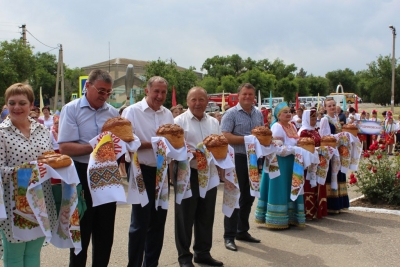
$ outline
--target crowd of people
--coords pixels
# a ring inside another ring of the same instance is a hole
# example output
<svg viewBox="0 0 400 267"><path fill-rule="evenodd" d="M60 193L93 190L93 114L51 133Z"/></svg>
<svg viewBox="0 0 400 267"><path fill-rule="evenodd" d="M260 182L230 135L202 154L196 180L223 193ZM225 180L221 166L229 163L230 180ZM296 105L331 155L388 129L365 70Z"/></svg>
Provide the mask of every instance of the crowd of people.
<svg viewBox="0 0 400 267"><path fill-rule="evenodd" d="M197 145L211 134L223 134L234 151L234 162L240 193L238 205L230 217L224 216L224 244L227 250L238 251L236 240L258 244L261 240L250 234L250 215L255 198L250 192L249 174L245 144L245 136L251 135L251 130L258 126L267 126L271 128L275 146L283 147L277 153L280 175L272 179L267 172L262 172L260 196L257 203L256 221L264 223L267 228L284 229L292 225L304 227L307 219L321 218L329 213L337 213L349 207L349 199L347 195L346 173L337 172L338 191L331 188L331 167L328 171L326 183L313 186L306 179L303 194L292 202L290 194L294 160L294 148L299 137L311 137L318 148L322 136L337 134L346 123L368 119L369 114L363 111L358 118L351 107L347 116L332 99L326 100L321 110L301 108L293 110L284 101L272 110L258 110L254 105L256 88L247 82L238 87L238 104L225 110L223 114L219 112L205 113L208 102L206 89L194 87L187 92L187 110L181 104L168 109L163 106L167 96L168 81L158 75L150 78L145 89L146 97L120 112L106 102L113 91L112 87L113 81L109 73L101 70L92 70L84 87L86 92L83 97L70 102L63 107L60 115L52 115L48 106L41 109L34 107L34 95L30 85L18 83L10 86L5 93L6 104L1 112L2 120L0 127L0 165L7 219L0 222L0 227L4 252L3 256L4 266L40 266L40 253L45 237L23 242L14 237L11 222L13 217L10 199L10 185L14 168L28 162L36 160L43 152L52 151L71 156L83 189L87 208L80 222L82 250L76 256L74 249L70 250L69 266L86 266L89 243L92 242L92 266L108 266L113 244L116 207L115 201L94 207L88 184L88 162L93 149L89 141L101 133L101 129L106 120L120 115L131 122L133 131L141 143L137 155L149 202L145 205L133 204L128 237L128 266L158 266L163 245L167 210L155 207L155 199L157 162L151 141L162 124L178 124L183 128L185 141L194 158L190 162L190 185L192 196L175 204L175 240L179 265L186 267L194 266L193 262L222 267L222 262L211 256L217 187L209 188L204 198L200 196L197 152ZM392 115L388 112L384 121L382 135L375 138L385 140L390 155L395 135L400 128L393 120ZM50 208L54 206L50 181L43 184L46 204ZM170 178L176 193L178 189L176 165L170 163ZM54 210L49 216L53 226L57 218ZM369 120L379 121L375 110ZM219 169L220 179L224 180L223 170ZM128 171L128 178L133 175Z"/></svg>

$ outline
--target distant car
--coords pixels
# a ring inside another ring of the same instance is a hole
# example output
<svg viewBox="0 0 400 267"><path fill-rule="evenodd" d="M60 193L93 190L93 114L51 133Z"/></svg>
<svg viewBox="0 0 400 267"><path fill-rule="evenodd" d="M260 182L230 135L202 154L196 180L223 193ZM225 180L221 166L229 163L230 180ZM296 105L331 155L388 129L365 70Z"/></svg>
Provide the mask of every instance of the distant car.
<svg viewBox="0 0 400 267"><path fill-rule="evenodd" d="M205 111L207 112L211 112L220 111L220 107L215 103L217 102L209 101Z"/></svg>

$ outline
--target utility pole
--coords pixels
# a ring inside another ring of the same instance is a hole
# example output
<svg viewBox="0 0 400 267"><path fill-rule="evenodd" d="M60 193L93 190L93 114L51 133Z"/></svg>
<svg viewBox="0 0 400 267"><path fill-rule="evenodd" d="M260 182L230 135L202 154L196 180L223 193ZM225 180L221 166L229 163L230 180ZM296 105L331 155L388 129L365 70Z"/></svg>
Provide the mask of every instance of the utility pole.
<svg viewBox="0 0 400 267"><path fill-rule="evenodd" d="M392 31L393 38L392 51L392 75L391 94L391 107L392 115L394 112L394 98L395 80L395 44L396 30L394 26L390 25L389 27Z"/></svg>
<svg viewBox="0 0 400 267"><path fill-rule="evenodd" d="M26 24L24 24L19 28L22 28L22 36L21 38L23 42L23 45L26 46Z"/></svg>
<svg viewBox="0 0 400 267"><path fill-rule="evenodd" d="M61 76L61 102L63 107L65 105L64 92L64 80L63 61L63 51L62 46L60 43L59 53L59 57L57 69L56 84L55 94L54 101L54 113L57 109L58 103L58 93L60 78L60 74Z"/></svg>

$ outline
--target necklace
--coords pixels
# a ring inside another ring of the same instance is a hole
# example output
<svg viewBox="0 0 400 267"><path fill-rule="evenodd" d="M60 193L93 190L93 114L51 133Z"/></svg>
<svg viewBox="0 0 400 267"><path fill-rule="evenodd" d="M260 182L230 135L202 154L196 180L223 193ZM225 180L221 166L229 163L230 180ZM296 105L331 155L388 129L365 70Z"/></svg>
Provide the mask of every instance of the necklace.
<svg viewBox="0 0 400 267"><path fill-rule="evenodd" d="M286 134L289 138L293 138L298 139L299 137L296 130L295 130L294 126L290 123L287 125L283 125L280 121L279 123L282 127Z"/></svg>

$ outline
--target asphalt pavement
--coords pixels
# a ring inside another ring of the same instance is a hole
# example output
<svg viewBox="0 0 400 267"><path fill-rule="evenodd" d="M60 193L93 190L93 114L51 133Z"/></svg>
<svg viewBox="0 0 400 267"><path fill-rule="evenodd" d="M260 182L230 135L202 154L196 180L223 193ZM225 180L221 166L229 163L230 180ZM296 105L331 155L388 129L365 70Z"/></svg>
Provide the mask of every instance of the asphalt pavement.
<svg viewBox="0 0 400 267"><path fill-rule="evenodd" d="M298 266L350 266L354 267L361 266L398 266L400 250L400 216L385 214L370 213L354 211L347 211L337 215L333 215L316 221L307 221L307 226L303 229L295 227L285 230L270 230L254 222L254 212L257 200L255 201L250 219L251 225L250 234L262 240L259 244L236 241L238 252L229 251L224 247L223 236L223 224L222 203L223 184L219 184L214 227L213 246L211 253L214 258L224 262L224 266L235 267ZM109 266L121 267L127 265L127 255L128 233L131 205L118 205L116 219L115 233L113 249ZM169 209L167 218L165 238L159 266L179 266L177 259L177 252L174 240L174 219L173 188L171 188ZM58 249L51 244L43 248L41 256L41 267L57 267L68 266L69 249ZM349 194L351 198L357 197L357 193L350 190ZM90 256L86 266L91 266ZM196 264L194 266L207 266Z"/></svg>

